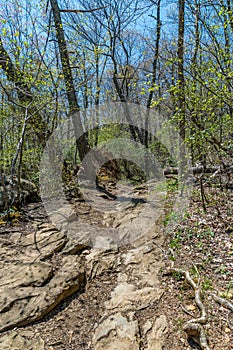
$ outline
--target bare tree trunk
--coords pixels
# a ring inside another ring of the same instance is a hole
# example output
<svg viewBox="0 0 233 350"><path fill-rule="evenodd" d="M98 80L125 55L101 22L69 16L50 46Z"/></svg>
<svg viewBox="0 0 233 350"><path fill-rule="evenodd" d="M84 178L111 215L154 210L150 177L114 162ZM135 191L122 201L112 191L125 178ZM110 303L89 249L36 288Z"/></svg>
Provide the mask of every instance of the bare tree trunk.
<svg viewBox="0 0 233 350"><path fill-rule="evenodd" d="M193 57L191 59L193 73L192 73L195 78L197 75L197 64L198 54L200 47L200 30L199 26L200 8L200 4L198 0L194 0L194 10L193 8L195 19L195 41ZM197 93L196 95L197 89L197 80L195 79L194 78L193 83L194 97L193 106L196 106L196 99ZM194 120L198 118L196 109L196 111L191 113L191 120L192 126L195 125ZM195 161L193 144L191 144L191 149L192 165L194 166ZM194 136L195 130L191 126L190 131L191 136ZM195 117L194 114L194 112L195 113ZM199 153L202 154L202 152Z"/></svg>
<svg viewBox="0 0 233 350"><path fill-rule="evenodd" d="M11 191L10 196L10 203L8 203L8 211L13 205L15 200L15 196L14 181L14 177L16 173L16 164L19 157L19 163L17 177L17 202L20 203L20 178L21 174L20 174L22 158L23 151L23 147L25 135L26 133L27 123L30 118L28 118L28 109L26 108L23 126L22 129L20 138L18 142L16 152L13 159L11 163L10 180Z"/></svg>
<svg viewBox="0 0 233 350"><path fill-rule="evenodd" d="M151 89L150 89L148 97L146 106L147 108L145 120L145 127L144 144L147 149L149 148L149 141L150 143L149 136L150 112L150 109L152 101L154 95L154 91L157 75L157 70L159 54L159 49L161 33L161 21L160 17L161 9L161 0L158 0L157 4L157 8L156 21L157 21L156 28L156 32L155 51L154 53L153 64L151 82ZM147 173L149 168L150 164L150 160L148 158L147 154L145 152L145 168Z"/></svg>
<svg viewBox="0 0 233 350"><path fill-rule="evenodd" d="M55 25L56 33L61 61L64 78L66 89L67 96L71 115L76 137L77 146L79 153L80 159L83 160L85 156L90 150L87 133L85 133L82 123L80 113L80 107L78 103L70 64L69 56L67 48L66 41L63 28L62 23L59 6L58 5L57 0L50 0ZM78 135L83 135L79 138Z"/></svg>
<svg viewBox="0 0 233 350"><path fill-rule="evenodd" d="M161 0L158 0L157 4L157 8L156 21L157 21L156 28L156 36L155 49L153 61L153 65L151 81L151 87L147 101L147 109L148 109L145 122L145 145L148 149L149 143L148 135L149 125L149 117L150 117L149 113L149 109L151 106L152 101L154 94L154 89L156 81L157 73L157 69L159 54L159 49L161 33L161 21L160 17L161 9Z"/></svg>
<svg viewBox="0 0 233 350"><path fill-rule="evenodd" d="M184 38L185 6L185 0L179 0L179 15L178 21L179 19L178 26L178 45L177 49L178 67L178 101L179 119L179 123L180 145L179 149L180 153L180 160L185 163L185 149L184 145L186 133L185 132L186 121L185 118L185 93L184 64ZM184 163L180 166L185 165Z"/></svg>

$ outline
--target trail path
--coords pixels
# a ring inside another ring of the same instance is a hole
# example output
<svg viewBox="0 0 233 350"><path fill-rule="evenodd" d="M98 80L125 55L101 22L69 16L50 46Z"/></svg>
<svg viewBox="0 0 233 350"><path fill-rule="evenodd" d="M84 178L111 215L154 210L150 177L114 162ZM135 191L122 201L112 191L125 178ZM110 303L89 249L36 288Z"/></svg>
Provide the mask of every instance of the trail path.
<svg viewBox="0 0 233 350"><path fill-rule="evenodd" d="M157 308L164 291L158 277L160 270L163 266L163 253L161 247L164 238L161 226L161 215L163 214L162 193L156 193L148 199L145 191L128 192L123 189L125 194L121 198L119 192L116 204L108 198L103 198L102 194L94 198L90 190L85 190L86 202L74 200L71 207L66 205L51 218L55 221L62 217L60 223L62 230L58 230L48 219L41 204L32 204L25 208L25 217L29 221L2 231L0 238L1 264L0 283L0 349L22 350L98 349L111 350L117 349L126 350L162 350L164 339L168 331L167 319L163 313L159 314Z"/></svg>

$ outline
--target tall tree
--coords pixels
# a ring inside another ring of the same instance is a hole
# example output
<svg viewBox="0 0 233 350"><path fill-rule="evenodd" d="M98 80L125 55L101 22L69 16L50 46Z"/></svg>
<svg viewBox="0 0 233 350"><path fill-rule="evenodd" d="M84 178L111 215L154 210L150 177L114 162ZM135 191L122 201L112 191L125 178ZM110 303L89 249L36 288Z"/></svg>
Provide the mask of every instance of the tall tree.
<svg viewBox="0 0 233 350"><path fill-rule="evenodd" d="M178 17L178 39L177 52L178 66L177 64L178 69L177 73L178 77L178 94L177 98L178 98L179 123L180 145L180 156L183 162L184 160L184 150L185 134L186 136L185 129L186 125L185 118L185 90L184 67L184 41L185 19L185 0L179 0L178 4L179 8Z"/></svg>
<svg viewBox="0 0 233 350"><path fill-rule="evenodd" d="M148 149L149 145L149 140L148 135L149 127L150 109L152 102L154 94L157 75L157 71L159 55L160 40L161 34L161 0L158 0L156 4L154 1L150 1L157 6L156 13L156 34L155 45L153 61L152 67L151 80L151 84L146 104L147 110L147 112L145 122L145 145Z"/></svg>
<svg viewBox="0 0 233 350"><path fill-rule="evenodd" d="M66 92L69 105L70 113L73 123L77 146L79 153L80 159L83 160L85 156L90 150L90 146L88 140L88 136L85 132L82 123L80 112L80 108L77 97L72 73L68 51L65 36L61 18L60 11L57 0L50 0L56 32L60 56L64 78L66 88ZM80 138L79 135L83 135Z"/></svg>

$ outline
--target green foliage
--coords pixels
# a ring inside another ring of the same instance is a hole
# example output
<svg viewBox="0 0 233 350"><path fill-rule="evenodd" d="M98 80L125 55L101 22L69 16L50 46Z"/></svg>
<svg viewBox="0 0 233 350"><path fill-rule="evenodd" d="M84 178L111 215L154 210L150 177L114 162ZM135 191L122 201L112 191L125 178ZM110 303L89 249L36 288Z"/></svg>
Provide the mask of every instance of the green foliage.
<svg viewBox="0 0 233 350"><path fill-rule="evenodd" d="M213 289L212 282L209 278L205 277L203 282L202 283L201 288L203 291L207 291L208 290Z"/></svg>
<svg viewBox="0 0 233 350"><path fill-rule="evenodd" d="M174 249L179 249L180 247L180 243L182 239L180 234L178 233L176 233L175 237L171 240L170 245L171 248Z"/></svg>
<svg viewBox="0 0 233 350"><path fill-rule="evenodd" d="M161 27L164 40L160 42L155 75L153 75L154 43L155 39L148 29L151 25L136 25L144 10L126 1L119 1L114 8L101 9L95 13L76 14L75 18L68 15L62 16L70 63L79 107L98 107L101 103L123 100L147 106L149 94L154 93L150 107L162 117L166 116L169 121L161 133L161 141L150 135L149 149L162 167L177 166L177 161L169 150L179 150L179 140L172 140L173 130L180 130L180 123L184 121L185 131L185 142L192 155L192 163L219 164L231 162L233 149L232 96L233 61L232 54L232 13L224 1L215 3L215 10L210 6L201 6L197 18L192 9L192 3L186 5L190 20L184 25L194 29L198 19L198 32L185 30L184 74L184 91L180 91L180 82L177 72L178 60L176 56L177 50L177 40L172 30L165 33ZM8 1L1 7L0 30L2 42L15 68L15 74L22 85L18 86L9 75L10 69L1 70L1 79L0 96L1 100L0 123L1 146L0 151L0 168L8 174L21 136L21 132L26 111L29 113L25 138L23 145L22 159L17 160L17 169L27 178L37 182L42 146L35 134L35 129L40 128L35 110L36 108L47 125L48 135L69 113L67 97L64 93L66 85L57 52L57 44L54 39L55 31L53 26L48 27L49 21L46 12L46 2L31 2L29 7L18 1ZM129 127L120 125L105 125L104 115L96 114L93 119L83 112L83 124L88 132L88 138L92 148L118 138L131 139ZM133 164L122 161L120 168L129 174L135 172L135 181L145 180L143 173ZM131 154L135 153L134 164L144 157L144 150L128 144L126 150ZM76 148L74 144L67 152L67 160L75 163ZM29 89L29 94L32 98L19 98L19 89ZM113 77L117 79L123 96L119 96L113 83ZM185 111L178 105L181 92L185 97ZM120 153L122 144L112 143L112 148ZM176 190L176 183L169 182L168 191ZM179 19L174 14L173 23ZM113 32L119 27L119 32Z"/></svg>

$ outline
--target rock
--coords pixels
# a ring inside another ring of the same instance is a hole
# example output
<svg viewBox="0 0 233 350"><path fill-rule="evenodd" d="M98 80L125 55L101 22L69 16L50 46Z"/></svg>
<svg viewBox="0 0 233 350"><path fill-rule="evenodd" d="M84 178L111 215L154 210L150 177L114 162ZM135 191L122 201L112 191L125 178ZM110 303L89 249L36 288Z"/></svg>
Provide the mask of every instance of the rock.
<svg viewBox="0 0 233 350"><path fill-rule="evenodd" d="M53 212L50 214L50 218L54 225L59 229L61 229L66 228L69 223L73 221L77 220L77 216L75 212L71 207L70 205L66 204L65 204L57 210Z"/></svg>
<svg viewBox="0 0 233 350"><path fill-rule="evenodd" d="M117 267L118 263L119 263L117 253L118 253L118 249L114 248L108 251L104 251L97 249L93 248L90 252L89 254L85 254L85 264L87 279L93 279L94 277L101 276L104 272L112 270Z"/></svg>
<svg viewBox="0 0 233 350"><path fill-rule="evenodd" d="M124 274L127 274L130 278L131 282L133 278L140 283L140 286L148 285L155 288L160 288L160 282L158 278L158 274L160 270L163 265L161 258L161 252L156 245L153 244L153 241L149 241L138 248L128 250L125 254L122 255L121 260L121 264L126 267L124 269ZM158 242L158 239L155 240Z"/></svg>
<svg viewBox="0 0 233 350"><path fill-rule="evenodd" d="M143 309L147 307L152 303L160 299L163 292L159 289L151 287L145 287L141 289L137 289L135 285L126 283L121 283L123 284L118 285L111 294L111 299L105 303L106 308L110 310L119 311L130 311L128 310L134 311Z"/></svg>
<svg viewBox="0 0 233 350"><path fill-rule="evenodd" d="M2 295L7 290L10 294L18 288L22 288L30 286L33 287L39 287L45 284L53 275L52 266L49 264L44 262L24 263L19 264L1 264L0 277L0 289ZM1 305L1 309L7 306L5 305ZM6 304L7 296L6 294L6 298L4 301ZM3 298L1 294L0 300Z"/></svg>
<svg viewBox="0 0 233 350"><path fill-rule="evenodd" d="M150 320L147 320L143 327L143 333L146 334L147 334L148 331L151 330L152 326L152 324Z"/></svg>
<svg viewBox="0 0 233 350"><path fill-rule="evenodd" d="M33 194L37 194L37 188L35 184L28 180L24 179L21 178L20 181L20 185L22 190L32 195Z"/></svg>
<svg viewBox="0 0 233 350"><path fill-rule="evenodd" d="M164 337L167 332L168 328L167 320L165 315L161 315L156 319L150 332L148 332L147 337L147 344L148 344L145 350L162 350L164 349L163 345L164 341Z"/></svg>
<svg viewBox="0 0 233 350"><path fill-rule="evenodd" d="M3 335L0 339L0 346L1 350L43 350L45 349L44 345L44 341L39 337L35 337L35 336L34 332L22 331L13 331L8 334Z"/></svg>
<svg viewBox="0 0 233 350"><path fill-rule="evenodd" d="M86 320L82 302L75 304L81 309L66 311L81 313L80 322L84 323L85 330L90 329L85 324L90 324L93 328L93 319L97 319L99 313L94 309L105 306L103 316L94 327L92 349L97 350L137 350L141 348L149 350L162 349L167 320L160 316L156 320L147 318L147 324L142 324L148 309L151 316L151 305L159 300L163 293L158 277L160 269L163 265L161 244L163 236L159 226L162 213L162 206L159 195L155 194L152 201L132 199L134 195L132 189L120 195L118 201L105 201L92 193L92 189L85 189L87 202L57 203L55 209L49 217L53 224L42 222L33 211L34 231L28 233L17 231L7 237L0 236L1 259L0 264L0 332L9 331L8 340L0 337L0 348L7 340L9 349L14 349L15 343L10 343L13 338L17 338L19 350L43 350L43 342L20 331L12 332L12 328L27 325L42 318L64 299L81 288L85 279L89 281L87 287L92 283L92 279L96 278L97 288L92 295L93 289L87 290L88 306L90 303L90 320ZM61 311L59 322L61 327L69 327L71 320L67 323L67 313ZM56 347L59 343L50 342L46 334L46 346ZM99 298L92 312L93 298ZM54 338L55 327L51 327L51 338ZM109 278L106 291L105 278ZM51 324L55 324L58 318L55 317ZM70 331L75 334L75 325ZM75 336L71 336L70 343L74 340ZM81 331L78 335L85 337ZM136 317L140 320L140 328ZM105 281L101 285L98 281ZM44 214L41 219L45 220Z"/></svg>
<svg viewBox="0 0 233 350"><path fill-rule="evenodd" d="M10 201L10 198L14 200L14 204L18 204L18 198L21 204L22 203L29 202L33 200L37 200L39 198L38 191L38 190L35 184L28 180L21 178L20 181L19 192L18 190L18 186L19 182L17 177L13 177L13 183L11 186L10 181L10 176L2 176L0 180L0 211L4 210L6 205L6 202ZM18 191L19 193L19 199L18 196Z"/></svg>
<svg viewBox="0 0 233 350"><path fill-rule="evenodd" d="M22 234L22 232L14 232L8 239L0 238L1 262L6 262L19 263L30 262L38 260L44 260L52 255L56 252L60 251L65 245L68 239L64 233L60 232L50 224L46 223L41 225L40 225L39 229L35 229L34 231L27 234Z"/></svg>
<svg viewBox="0 0 233 350"><path fill-rule="evenodd" d="M196 306L194 304L190 304L185 306L186 310L191 311L192 311L196 310Z"/></svg>
<svg viewBox="0 0 233 350"><path fill-rule="evenodd" d="M49 312L64 299L80 289L84 280L84 270L80 265L78 256L63 257L62 266L55 275L52 270L52 266L44 262L34 263L22 263L17 265L5 264L1 270L0 283L0 331L8 330L17 326L22 326L28 324L41 318Z"/></svg>
<svg viewBox="0 0 233 350"><path fill-rule="evenodd" d="M54 226L50 224L45 223L40 225L39 229L32 233L27 235L20 238L17 243L22 249L27 251L27 254L33 256L38 255L39 259L43 260L49 257L56 252L60 251L64 247L67 242L67 238L64 232L58 231Z"/></svg>
<svg viewBox="0 0 233 350"><path fill-rule="evenodd" d="M119 313L110 316L99 325L96 329L93 338L93 344L94 350L100 350L104 349L105 350L139 350L139 345L137 339L139 331L138 322L131 320L127 320L127 318L122 316L121 313Z"/></svg>

